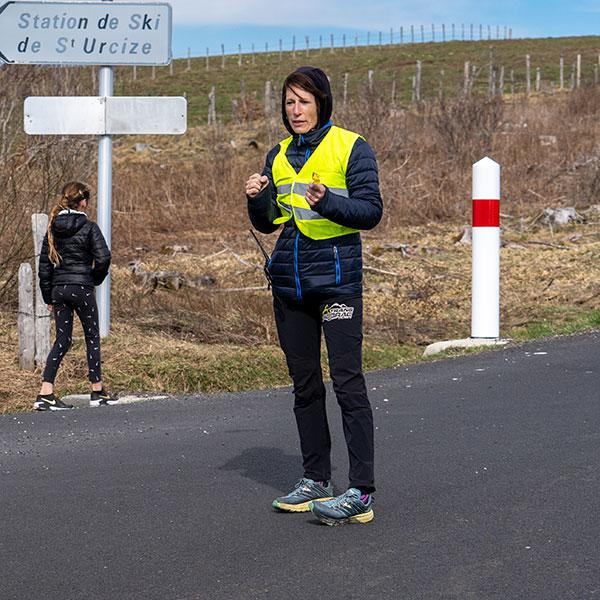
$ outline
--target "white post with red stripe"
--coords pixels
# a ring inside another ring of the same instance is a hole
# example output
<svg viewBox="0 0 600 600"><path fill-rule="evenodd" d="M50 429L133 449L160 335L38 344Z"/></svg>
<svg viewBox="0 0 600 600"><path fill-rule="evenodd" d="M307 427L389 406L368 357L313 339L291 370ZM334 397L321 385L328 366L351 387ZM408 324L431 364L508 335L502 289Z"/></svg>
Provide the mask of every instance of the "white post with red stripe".
<svg viewBox="0 0 600 600"><path fill-rule="evenodd" d="M472 185L473 211L472 234L472 305L471 338L499 339L500 312L500 165L487 156L473 165L473 181Z"/></svg>

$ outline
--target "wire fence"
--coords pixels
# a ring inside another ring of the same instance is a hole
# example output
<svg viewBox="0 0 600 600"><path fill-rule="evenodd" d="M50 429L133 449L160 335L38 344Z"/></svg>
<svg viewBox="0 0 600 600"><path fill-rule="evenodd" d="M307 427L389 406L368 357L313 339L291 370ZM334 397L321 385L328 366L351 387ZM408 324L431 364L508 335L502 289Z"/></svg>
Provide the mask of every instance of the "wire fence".
<svg viewBox="0 0 600 600"><path fill-rule="evenodd" d="M281 37L262 43L240 44L234 45L222 43L216 51L206 46L204 53L200 49L188 47L187 52L175 58L196 58L202 56L214 57L222 55L266 53L273 52L298 52L316 50L355 48L370 46L376 46L457 41L513 40L513 28L508 26L465 23L454 23L437 25L433 23L426 25L412 25L395 28L391 27L387 30L369 31L352 34L338 33L311 35L293 35L287 38Z"/></svg>

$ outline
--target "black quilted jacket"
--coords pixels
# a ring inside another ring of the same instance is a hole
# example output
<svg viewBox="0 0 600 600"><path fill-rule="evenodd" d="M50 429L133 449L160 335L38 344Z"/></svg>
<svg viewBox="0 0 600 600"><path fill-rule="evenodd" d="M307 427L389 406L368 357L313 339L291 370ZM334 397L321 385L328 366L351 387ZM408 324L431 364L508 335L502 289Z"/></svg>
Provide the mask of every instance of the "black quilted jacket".
<svg viewBox="0 0 600 600"><path fill-rule="evenodd" d="M53 225L53 232L56 248L61 258L59 266L54 266L50 261L48 255L48 240L46 235L43 241L39 262L39 273L40 286L44 300L48 304L52 304L52 290L53 286L68 284L78 284L84 286L99 286L108 274L111 257L110 251L98 225L94 222L89 220L85 214L77 211L61 212L56 218Z"/></svg>
<svg viewBox="0 0 600 600"><path fill-rule="evenodd" d="M360 233L353 233L324 240L314 240L303 235L292 220L286 222L276 243L269 265L274 295L287 300L300 300L304 298L317 296L327 298L362 294L362 254ZM376 159L370 146L360 137L355 143L350 156L346 176L349 198L338 196L327 190L326 195L313 210L331 221L355 229L367 230L376 226L382 217L382 200L380 194ZM272 164L280 149L279 144L269 152L263 172L269 179L269 185L253 199L247 197L249 217L254 227L262 233L272 233L280 227L271 222L281 213L276 203L276 190L273 182ZM286 155L291 164L298 173L309 156L329 131L330 122L325 127L305 135L294 135L294 141L289 145Z"/></svg>

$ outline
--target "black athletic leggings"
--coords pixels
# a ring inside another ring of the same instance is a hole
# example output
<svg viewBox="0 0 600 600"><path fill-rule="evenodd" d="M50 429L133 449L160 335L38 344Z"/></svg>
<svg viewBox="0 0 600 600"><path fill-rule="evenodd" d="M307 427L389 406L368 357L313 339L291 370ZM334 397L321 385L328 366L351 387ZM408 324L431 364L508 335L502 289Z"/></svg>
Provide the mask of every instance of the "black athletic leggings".
<svg viewBox="0 0 600 600"><path fill-rule="evenodd" d="M72 344L73 312L77 313L83 327L87 350L87 358L90 382L96 383L101 381L101 365L100 342L97 305L93 286L69 285L56 285L52 290L52 299L56 328L56 341L47 359L42 381L53 383L62 360Z"/></svg>
<svg viewBox="0 0 600 600"><path fill-rule="evenodd" d="M349 457L349 486L359 488L364 494L375 491L374 476L374 445L373 418L361 365L362 351L362 296L345 298L303 300L299 302L284 302L275 296L274 303L275 318L280 341L294 385L295 404L294 408L299 434L304 467L304 476L314 480L329 480L331 476L331 442L326 409L326 394L321 367L320 352L322 331L325 338L333 387L341 410L343 426Z"/></svg>

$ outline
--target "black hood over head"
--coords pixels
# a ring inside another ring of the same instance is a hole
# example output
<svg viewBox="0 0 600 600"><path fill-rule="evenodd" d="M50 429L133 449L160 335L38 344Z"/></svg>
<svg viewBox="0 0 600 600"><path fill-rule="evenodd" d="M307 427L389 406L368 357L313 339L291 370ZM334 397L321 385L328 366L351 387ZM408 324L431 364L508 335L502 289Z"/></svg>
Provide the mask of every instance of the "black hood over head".
<svg viewBox="0 0 600 600"><path fill-rule="evenodd" d="M316 67L306 66L297 68L295 72L303 74L310 78L316 87L326 95L323 99L317 98L319 119L318 120L317 129L324 127L330 120L333 108L333 98L329 81L324 71ZM285 102L284 95L282 95L282 116L283 124L290 133L294 136L294 131L287 118L285 107Z"/></svg>
<svg viewBox="0 0 600 600"><path fill-rule="evenodd" d="M56 218L53 224L53 232L56 238L63 238L63 239L72 237L84 226L88 219L86 215L80 212L70 211L69 213L59 214Z"/></svg>

